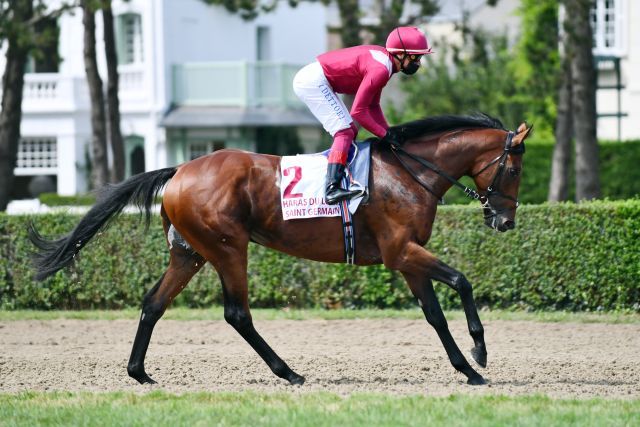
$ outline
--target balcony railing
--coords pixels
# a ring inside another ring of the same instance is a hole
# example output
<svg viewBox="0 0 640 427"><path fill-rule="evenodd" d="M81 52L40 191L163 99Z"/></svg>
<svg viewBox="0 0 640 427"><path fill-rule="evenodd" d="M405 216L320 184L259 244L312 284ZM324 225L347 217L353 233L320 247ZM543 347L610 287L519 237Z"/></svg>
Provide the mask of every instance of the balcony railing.
<svg viewBox="0 0 640 427"><path fill-rule="evenodd" d="M70 112L89 108L90 102L87 82L84 76L73 77L61 75L57 73L27 73L24 78L23 99L23 110L28 113L33 112L37 113L46 112ZM133 102L147 99L143 68L138 67L119 67L120 87L119 95L122 107L126 107Z"/></svg>
<svg viewBox="0 0 640 427"><path fill-rule="evenodd" d="M63 77L56 73L27 73L24 78L23 99L23 110L26 112L45 112L49 111L64 112L73 111L81 108L85 108L89 105L88 92L85 79L80 77Z"/></svg>
<svg viewBox="0 0 640 427"><path fill-rule="evenodd" d="M232 106L249 107L260 106L294 108L303 106L291 88L294 74L300 69L299 65L265 62L252 63L246 62L216 62L214 63L186 63L173 66L173 102L179 105L202 106Z"/></svg>

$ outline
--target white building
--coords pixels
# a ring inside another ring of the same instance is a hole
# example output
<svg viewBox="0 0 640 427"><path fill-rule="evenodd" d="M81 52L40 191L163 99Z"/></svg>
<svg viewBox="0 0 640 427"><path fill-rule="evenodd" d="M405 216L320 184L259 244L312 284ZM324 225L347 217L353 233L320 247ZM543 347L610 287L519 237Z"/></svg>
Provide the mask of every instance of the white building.
<svg viewBox="0 0 640 427"><path fill-rule="evenodd" d="M640 139L640 82L638 78L640 74L640 31L632 29L640 20L640 2L636 0L597 0L595 8L592 13L592 20L594 31L594 55L600 59L598 66L598 83L600 88L597 93L597 105L599 117L597 130L599 139ZM620 120L617 114L622 114Z"/></svg>
<svg viewBox="0 0 640 427"><path fill-rule="evenodd" d="M303 149L307 151L317 148L322 134L319 124L294 95L290 84L296 70L327 49L325 7L318 2L306 2L293 9L283 0L274 12L262 15L252 21L246 21L218 6L209 6L201 0L114 0L113 5L119 58L121 126L125 142L127 175L180 163L220 147L232 147L255 150L261 135L275 128L286 127L297 136ZM21 129L22 140L19 151L16 188L24 190L33 176L49 175L56 184L58 194L71 195L87 189L86 161L91 133L89 98L84 69L82 12L78 10L74 15L66 14L58 19L59 39L46 59L30 63L30 72L26 74ZM102 29L102 18L99 13L96 17L97 50L101 76L106 83ZM2 54L0 69L4 69L5 58ZM52 60L57 50L60 61ZM49 0L53 7L61 0Z"/></svg>

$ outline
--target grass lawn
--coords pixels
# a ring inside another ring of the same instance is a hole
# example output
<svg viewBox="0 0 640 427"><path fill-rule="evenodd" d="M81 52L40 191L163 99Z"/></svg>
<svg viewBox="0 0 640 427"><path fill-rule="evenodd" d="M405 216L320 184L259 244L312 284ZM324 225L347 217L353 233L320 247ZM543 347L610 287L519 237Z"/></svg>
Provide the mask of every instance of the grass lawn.
<svg viewBox="0 0 640 427"><path fill-rule="evenodd" d="M566 400L552 399L542 396L507 397L501 396L453 396L440 398L419 396L395 396L379 394L353 394L346 398L327 393L300 394L290 393L263 394L250 392L236 393L192 393L177 395L154 391L147 394L120 393L42 393L0 394L0 425L7 426L19 425L23 426L116 425L139 426L159 425L176 426L256 426L260 425L287 426L489 426L632 426L640 424L640 400Z"/></svg>
<svg viewBox="0 0 640 427"><path fill-rule="evenodd" d="M274 309L251 309L254 320L274 320L279 319L298 320L321 319L327 320L354 319L396 318L405 319L424 319L422 312L417 308L409 310L394 310L390 309L380 310L371 309L355 310L341 309L337 310L315 309L292 310ZM492 311L480 311L481 320L510 320L552 322L607 323L640 323L640 313L577 313L556 311L550 312ZM40 311L20 310L12 311L0 310L0 321L27 320L77 319L92 320L137 319L140 315L140 309L126 309L113 311L99 310L75 311ZM205 309L191 309L179 307L168 309L162 319L181 320L223 320L223 308L218 306ZM464 319L464 311L450 311L445 314L448 320Z"/></svg>

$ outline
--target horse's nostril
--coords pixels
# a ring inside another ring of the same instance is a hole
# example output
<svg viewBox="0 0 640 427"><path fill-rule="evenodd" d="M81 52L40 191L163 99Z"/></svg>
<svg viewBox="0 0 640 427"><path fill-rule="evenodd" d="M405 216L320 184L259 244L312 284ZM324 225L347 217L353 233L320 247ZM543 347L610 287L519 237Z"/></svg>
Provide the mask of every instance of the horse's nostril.
<svg viewBox="0 0 640 427"><path fill-rule="evenodd" d="M505 229L510 230L514 229L515 227L515 221L509 220L508 220L504 222L504 225Z"/></svg>

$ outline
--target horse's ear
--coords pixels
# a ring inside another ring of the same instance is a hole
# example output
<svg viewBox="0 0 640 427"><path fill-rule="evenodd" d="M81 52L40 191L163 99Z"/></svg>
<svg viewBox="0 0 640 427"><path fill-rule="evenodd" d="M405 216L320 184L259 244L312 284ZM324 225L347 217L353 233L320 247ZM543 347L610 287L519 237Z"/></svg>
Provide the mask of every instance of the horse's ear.
<svg viewBox="0 0 640 427"><path fill-rule="evenodd" d="M521 144L529 135L533 128L533 124L529 127L527 127L526 123L523 122L517 129L517 133L514 137L512 141L512 146L515 146Z"/></svg>

